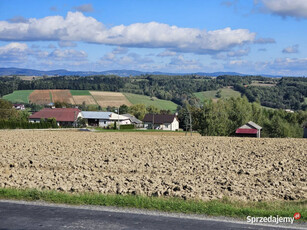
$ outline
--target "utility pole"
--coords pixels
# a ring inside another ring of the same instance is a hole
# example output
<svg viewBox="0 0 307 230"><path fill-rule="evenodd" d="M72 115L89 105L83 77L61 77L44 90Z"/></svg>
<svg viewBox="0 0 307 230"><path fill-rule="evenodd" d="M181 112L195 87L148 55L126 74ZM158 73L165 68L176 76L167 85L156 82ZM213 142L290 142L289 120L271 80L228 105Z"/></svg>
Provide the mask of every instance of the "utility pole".
<svg viewBox="0 0 307 230"><path fill-rule="evenodd" d="M119 117L119 106L118 108L118 130L120 130L120 126Z"/></svg>
<svg viewBox="0 0 307 230"><path fill-rule="evenodd" d="M190 126L190 131L192 137L192 118L190 110L189 112L189 116Z"/></svg>
<svg viewBox="0 0 307 230"><path fill-rule="evenodd" d="M187 105L187 112L188 114L186 114L185 117L186 131L185 136L187 136L188 128L190 131L191 137L192 135L192 118L191 113ZM189 119L189 121L187 121L188 119L187 120L187 115L188 115Z"/></svg>
<svg viewBox="0 0 307 230"><path fill-rule="evenodd" d="M153 115L153 125L152 129L154 129L154 112Z"/></svg>

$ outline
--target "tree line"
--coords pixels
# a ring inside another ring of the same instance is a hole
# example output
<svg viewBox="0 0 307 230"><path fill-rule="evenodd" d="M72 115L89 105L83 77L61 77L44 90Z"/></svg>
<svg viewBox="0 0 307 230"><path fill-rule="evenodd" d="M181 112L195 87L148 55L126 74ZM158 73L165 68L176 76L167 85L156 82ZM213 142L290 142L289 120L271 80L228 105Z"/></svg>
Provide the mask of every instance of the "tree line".
<svg viewBox="0 0 307 230"><path fill-rule="evenodd" d="M237 97L239 98L221 99L216 102L207 99L200 107L192 106L186 104L179 109L179 117L181 128L186 129L188 128L188 114L191 113L193 130L197 130L201 135L210 136L235 136L235 130L249 121L253 121L263 128L261 135L263 137L286 137L303 138L303 127L307 122L307 111L287 112L281 109L277 110L263 108L258 102L250 103L246 97Z"/></svg>
<svg viewBox="0 0 307 230"><path fill-rule="evenodd" d="M181 106L187 103L191 105L198 105L203 103L192 93L213 90L217 90L224 87L231 86L242 94L248 98L249 102L258 102L262 105L274 108L301 110L307 110L307 102L303 103L307 96L307 78L301 77L270 78L259 76L230 76L226 75L217 77L216 78L196 75L173 76L163 75L151 75L147 74L139 76L133 77L103 76L91 76L87 77L73 76L45 77L41 79L35 79L30 81L21 79L17 77L0 77L0 96L5 95L17 90L54 89L89 90L124 92L139 94L166 100L170 100ZM253 81L260 81L264 83L274 83L274 87L267 87L251 85Z"/></svg>

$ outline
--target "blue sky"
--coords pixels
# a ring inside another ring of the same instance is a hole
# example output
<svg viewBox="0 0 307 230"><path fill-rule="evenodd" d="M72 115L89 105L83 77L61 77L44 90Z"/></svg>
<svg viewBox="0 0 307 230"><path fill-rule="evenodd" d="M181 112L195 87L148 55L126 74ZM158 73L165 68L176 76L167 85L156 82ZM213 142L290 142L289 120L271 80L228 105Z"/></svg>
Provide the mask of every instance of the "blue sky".
<svg viewBox="0 0 307 230"><path fill-rule="evenodd" d="M291 76L306 76L307 56L307 0L177 0L123 0L85 1L69 0L63 1L11 0L9 1L0 1L0 67L18 67L45 70L59 69L99 71L117 69L129 69L145 71L186 72L204 72L233 71L249 74L267 74Z"/></svg>

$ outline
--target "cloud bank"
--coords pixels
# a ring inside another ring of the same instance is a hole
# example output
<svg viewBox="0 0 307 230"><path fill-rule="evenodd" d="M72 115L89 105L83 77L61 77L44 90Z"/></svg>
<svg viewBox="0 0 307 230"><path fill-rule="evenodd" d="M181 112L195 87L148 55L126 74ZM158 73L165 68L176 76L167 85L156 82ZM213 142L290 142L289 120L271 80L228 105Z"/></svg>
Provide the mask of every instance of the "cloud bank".
<svg viewBox="0 0 307 230"><path fill-rule="evenodd" d="M8 21L0 21L0 40L5 41L80 41L84 42L127 47L146 48L166 48L172 51L179 52L186 52L202 54L212 54L230 50L234 47L254 42L256 34L246 29L232 29L228 27L223 29L209 31L192 28L184 28L156 22L142 23L137 23L129 25L121 25L108 28L102 23L92 17L88 17L79 12L68 12L66 17L58 16L49 16L41 19L31 18L26 21L13 23Z"/></svg>
<svg viewBox="0 0 307 230"><path fill-rule="evenodd" d="M290 16L288 17L303 18L307 19L307 1L305 0L261 0L261 1L266 9L270 11L271 13L284 17Z"/></svg>

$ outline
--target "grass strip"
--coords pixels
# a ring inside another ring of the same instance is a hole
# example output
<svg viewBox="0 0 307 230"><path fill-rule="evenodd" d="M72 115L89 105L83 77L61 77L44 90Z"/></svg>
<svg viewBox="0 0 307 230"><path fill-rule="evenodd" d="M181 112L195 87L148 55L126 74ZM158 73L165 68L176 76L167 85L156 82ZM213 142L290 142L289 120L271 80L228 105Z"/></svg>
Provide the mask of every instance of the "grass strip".
<svg viewBox="0 0 307 230"><path fill-rule="evenodd" d="M263 202L253 202L233 201L226 197L219 200L204 201L196 200L185 200L178 198L152 197L133 195L110 195L85 192L87 193L69 193L50 190L23 189L5 188L0 188L0 199L9 199L35 201L39 200L49 202L76 205L94 205L107 206L126 207L144 209L155 210L167 212L194 214L203 214L213 216L225 216L246 219L247 216L260 216L266 217L271 216L293 217L294 213L298 212L301 213L301 218L298 222L307 221L307 200L301 201L285 201Z"/></svg>
<svg viewBox="0 0 307 230"><path fill-rule="evenodd" d="M53 103L53 101L52 92L50 91L49 90L50 102Z"/></svg>

